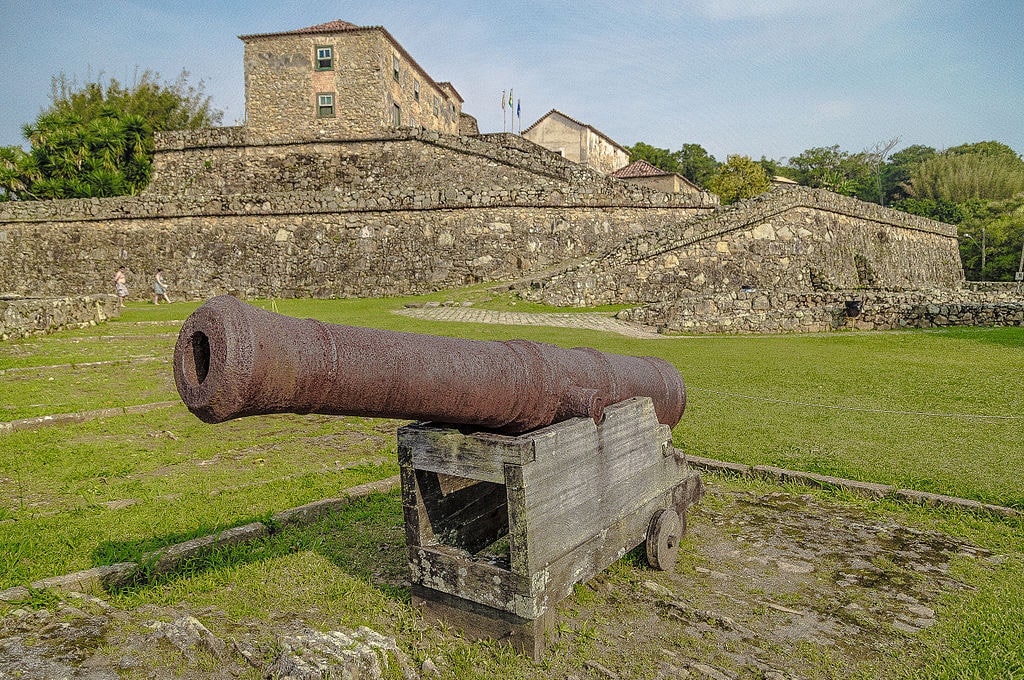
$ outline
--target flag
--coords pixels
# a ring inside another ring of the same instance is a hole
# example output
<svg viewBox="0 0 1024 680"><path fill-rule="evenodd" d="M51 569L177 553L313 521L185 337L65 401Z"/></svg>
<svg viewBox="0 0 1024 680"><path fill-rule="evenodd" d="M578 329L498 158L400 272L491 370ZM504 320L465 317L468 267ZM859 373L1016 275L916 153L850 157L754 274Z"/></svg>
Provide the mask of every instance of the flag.
<svg viewBox="0 0 1024 680"><path fill-rule="evenodd" d="M513 97L513 91L511 88L509 91L508 105L510 109L512 108L514 104Z"/></svg>
<svg viewBox="0 0 1024 680"><path fill-rule="evenodd" d="M517 100L516 111L516 115L517 117L521 117L521 99Z"/></svg>
<svg viewBox="0 0 1024 680"><path fill-rule="evenodd" d="M502 93L501 104L503 110L503 112L506 108L505 92L504 89Z"/></svg>

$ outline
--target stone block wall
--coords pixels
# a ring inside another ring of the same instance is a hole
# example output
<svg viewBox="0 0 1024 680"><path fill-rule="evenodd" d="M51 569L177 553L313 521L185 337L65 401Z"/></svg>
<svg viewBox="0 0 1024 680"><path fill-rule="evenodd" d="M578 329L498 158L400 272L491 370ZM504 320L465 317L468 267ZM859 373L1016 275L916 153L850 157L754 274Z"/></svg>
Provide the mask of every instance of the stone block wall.
<svg viewBox="0 0 1024 680"><path fill-rule="evenodd" d="M0 290L60 295L69 291L110 292L112 274L120 264L126 267L134 297L147 297L156 268L163 268L174 296L200 298L224 291L250 296L372 296L422 292L480 281L518 278L583 256L634 233L665 228L717 207L714 196L670 196L611 179L546 152L535 153L536 146L508 134L483 140L412 129L397 130L376 140L326 140L288 143L254 142L244 129L160 135L153 184L139 197L0 203Z"/></svg>
<svg viewBox="0 0 1024 680"><path fill-rule="evenodd" d="M29 298L8 294L0 295L0 341L45 334L64 329L86 327L119 316L118 298L114 294L71 297L49 298Z"/></svg>
<svg viewBox="0 0 1024 680"><path fill-rule="evenodd" d="M619 318L656 327L667 333L706 334L790 333L848 330L883 330L956 326L1024 326L1024 294L1013 291L998 292L961 290L893 291L848 290L812 293L797 291L743 291L680 299L627 310L619 313Z"/></svg>
<svg viewBox="0 0 1024 680"><path fill-rule="evenodd" d="M473 137L440 134L434 131L409 128L389 130L367 138L342 138L331 136L273 141L241 128L227 128L228 132L188 131L157 134L153 178L144 196L208 196L220 199L228 196L330 190L340 195L357 194L380 205L397 203L416 193L430 192L433 204L444 205L462 196L477 196L476 201L553 205L670 206L709 211L718 207L718 198L707 192L682 196L661 192L608 177L554 154L514 134L496 134Z"/></svg>
<svg viewBox="0 0 1024 680"><path fill-rule="evenodd" d="M533 285L524 295L555 305L645 304L738 291L747 288L814 292L855 288L903 289L958 288L964 281L954 229L950 226L824 191L802 188L778 188L753 200L680 224L661 232L639 234Z"/></svg>
<svg viewBox="0 0 1024 680"><path fill-rule="evenodd" d="M58 295L70 290L94 292L112 291L112 274L121 263L126 267L133 299L148 298L156 268L164 268L174 299L199 299L230 291L248 297L327 297L380 296L419 293L484 281L510 280L581 257L630 232L656 227L680 219L680 209L505 206L392 210L342 209L333 195L296 195L284 203L269 202L260 196L250 203L239 199L226 206L223 214L173 214L100 220L0 224L0 238L7 246L0 250L0 289ZM161 206L169 213L175 204Z"/></svg>

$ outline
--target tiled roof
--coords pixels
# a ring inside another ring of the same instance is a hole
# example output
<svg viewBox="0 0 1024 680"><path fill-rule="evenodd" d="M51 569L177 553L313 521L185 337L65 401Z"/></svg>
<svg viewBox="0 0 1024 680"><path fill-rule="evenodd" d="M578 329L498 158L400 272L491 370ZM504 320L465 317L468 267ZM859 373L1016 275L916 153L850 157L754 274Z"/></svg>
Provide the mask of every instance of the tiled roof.
<svg viewBox="0 0 1024 680"><path fill-rule="evenodd" d="M351 23L340 20L335 20L329 22L290 31L244 35L238 37L244 41L249 39L285 35L317 34L355 30L363 30L378 27L361 27Z"/></svg>
<svg viewBox="0 0 1024 680"><path fill-rule="evenodd" d="M630 152L620 144L592 126L577 120L555 109L553 109L540 118L520 134L527 133L542 122L542 121L555 114L562 117L579 126L590 130L595 134L614 146L628 154Z"/></svg>
<svg viewBox="0 0 1024 680"><path fill-rule="evenodd" d="M645 160L640 159L611 173L610 176L621 179L625 179L641 177L660 177L675 174L661 169L651 164Z"/></svg>

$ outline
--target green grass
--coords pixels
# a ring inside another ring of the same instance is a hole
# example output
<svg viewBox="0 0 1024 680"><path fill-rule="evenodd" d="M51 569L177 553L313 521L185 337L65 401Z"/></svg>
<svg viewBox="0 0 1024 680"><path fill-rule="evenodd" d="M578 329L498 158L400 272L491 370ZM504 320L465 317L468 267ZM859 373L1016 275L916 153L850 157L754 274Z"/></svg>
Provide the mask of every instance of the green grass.
<svg viewBox="0 0 1024 680"><path fill-rule="evenodd" d="M605 351L662 356L680 369L690 388L686 415L674 431L675 444L693 454L752 464L770 464L964 497L1024 508L1024 389L1024 329L960 329L870 334L701 337L637 340L599 332L542 327L436 323L390 313L411 300L474 300L483 308L560 312L478 287L420 298L257 301L264 308L330 322L490 340L522 337L567 346L592 346ZM133 559L157 547L268 516L277 511L340 493L343 488L396 473L393 421L315 416L273 416L206 425L179 407L0 436L0 588L87 567ZM348 529L319 526L217 554L192 569L121 596L124 603L184 599L226 607L242 616L285 604L281 597L311 598L325 619L364 622L395 634L435 635L412 614L393 565L402 561L379 551L402 551L401 514L394 495L371 503L378 517L348 515ZM178 323L198 305L178 302L172 305L130 305L117 321L92 328L0 344L0 370L17 369L0 375L0 420L177 399L169 364ZM962 580L976 589L949 598L944 625L928 632L930 678L991 677L992 669L1019 669L1024 605L1024 532L1019 523L909 508L886 501L875 509L937 526L1009 556L996 571L962 565ZM459 643L446 651L448 668L465 668L465 677L532 677L499 647ZM586 628L565 651L578 657L591 642ZM53 366L134 359L127 363L57 368Z"/></svg>

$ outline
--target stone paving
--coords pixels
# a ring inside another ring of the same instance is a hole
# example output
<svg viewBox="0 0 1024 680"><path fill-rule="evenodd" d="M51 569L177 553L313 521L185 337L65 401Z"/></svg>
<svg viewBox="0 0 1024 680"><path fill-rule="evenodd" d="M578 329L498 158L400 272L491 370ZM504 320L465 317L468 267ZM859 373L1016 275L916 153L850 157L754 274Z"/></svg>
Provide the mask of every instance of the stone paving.
<svg viewBox="0 0 1024 680"><path fill-rule="evenodd" d="M540 313L499 311L462 307L441 307L407 308L395 311L399 314L432 321L479 323L510 325L550 326L610 332L640 339L657 339L665 337L649 327L622 321L613 317L611 313Z"/></svg>

